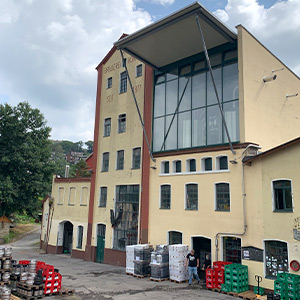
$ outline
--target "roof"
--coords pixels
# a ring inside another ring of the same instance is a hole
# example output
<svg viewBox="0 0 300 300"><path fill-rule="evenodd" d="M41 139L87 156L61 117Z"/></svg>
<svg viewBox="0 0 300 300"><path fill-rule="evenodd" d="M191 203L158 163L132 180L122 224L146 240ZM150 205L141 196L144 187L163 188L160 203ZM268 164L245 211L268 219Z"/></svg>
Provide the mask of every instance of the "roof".
<svg viewBox="0 0 300 300"><path fill-rule="evenodd" d="M147 64L156 69L160 69L177 61L197 54L203 52L203 47L200 33L195 16L198 15L205 41L208 50L228 43L234 43L237 39L237 34L230 29L201 5L196 2L132 34L117 41L113 44L119 49L122 49Z"/></svg>
<svg viewBox="0 0 300 300"><path fill-rule="evenodd" d="M253 161L270 155L287 148L300 142L300 137L296 138L283 144L277 146L259 154L255 156L251 157L247 157L244 161L245 164L249 164Z"/></svg>

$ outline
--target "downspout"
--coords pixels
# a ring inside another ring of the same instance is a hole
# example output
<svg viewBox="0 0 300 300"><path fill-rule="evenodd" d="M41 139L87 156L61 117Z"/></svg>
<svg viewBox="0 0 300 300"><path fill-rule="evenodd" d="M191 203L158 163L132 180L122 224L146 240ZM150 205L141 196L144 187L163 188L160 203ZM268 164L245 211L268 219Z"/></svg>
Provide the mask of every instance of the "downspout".
<svg viewBox="0 0 300 300"><path fill-rule="evenodd" d="M245 165L243 161L244 155L247 150L251 147L260 148L257 145L249 144L242 153L241 157L242 165L242 186L243 206L243 232L241 233L220 232L217 233L215 238L216 254L216 261L218 261L219 244L218 237L219 239L219 235L236 235L241 236L245 235L246 231L247 231L246 212L245 204L246 204L245 182L245 180L244 169Z"/></svg>

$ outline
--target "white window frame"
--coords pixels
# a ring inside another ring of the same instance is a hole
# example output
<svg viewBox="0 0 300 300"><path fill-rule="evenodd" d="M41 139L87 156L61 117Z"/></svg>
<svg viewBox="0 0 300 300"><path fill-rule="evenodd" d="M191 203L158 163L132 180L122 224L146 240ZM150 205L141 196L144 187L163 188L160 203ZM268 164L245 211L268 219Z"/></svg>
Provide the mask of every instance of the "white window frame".
<svg viewBox="0 0 300 300"><path fill-rule="evenodd" d="M186 172L191 172L193 173L197 172L197 159L195 158L190 158L186 159ZM194 171L190 171L190 162L191 160L195 160L195 162L196 170Z"/></svg>
<svg viewBox="0 0 300 300"><path fill-rule="evenodd" d="M200 161L201 161L201 171L204 172L212 172L214 169L213 163L213 159L212 156L204 156L206 157L202 157ZM212 170L205 170L205 160L208 159L209 157L212 161Z"/></svg>
<svg viewBox="0 0 300 300"><path fill-rule="evenodd" d="M87 206L88 202L88 194L89 190L88 186L82 186L81 188L80 203L81 206ZM82 200L83 193L83 189L86 188L87 190L87 197L85 205Z"/></svg>
<svg viewBox="0 0 300 300"><path fill-rule="evenodd" d="M187 182L186 184L185 182L184 189L184 209L188 211L199 211L199 184L196 182ZM191 185L189 184L193 184L197 185L197 208L196 210L187 208L187 185Z"/></svg>
<svg viewBox="0 0 300 300"><path fill-rule="evenodd" d="M166 210L170 210L171 208L171 203L172 191L172 187L170 183L162 183L161 185L160 183L159 192L159 209ZM164 186L170 186L170 208L161 208L161 187Z"/></svg>
<svg viewBox="0 0 300 300"><path fill-rule="evenodd" d="M172 163L172 173L177 174L181 174L182 172L182 161L179 159L175 159L177 160L173 160ZM180 172L176 172L176 162L177 162L180 161L181 163L181 171Z"/></svg>
<svg viewBox="0 0 300 300"><path fill-rule="evenodd" d="M161 161L161 167L160 172L163 176L163 174L168 174L172 173L170 169L170 161L166 160L162 160L164 161ZM169 162L169 172L167 173L165 173L165 163L168 162Z"/></svg>
<svg viewBox="0 0 300 300"><path fill-rule="evenodd" d="M131 167L134 171L135 170L141 169L142 159L142 151L141 147L135 147L133 148L132 149L132 154L131 163ZM133 164L134 160L134 150L138 150L136 149L140 149L140 161L139 168L134 168Z"/></svg>
<svg viewBox="0 0 300 300"><path fill-rule="evenodd" d="M219 212L231 212L231 187L230 182L222 181L218 182L215 182L214 185L214 211ZM230 209L228 211L222 210L217 210L217 192L216 188L217 184L221 184L219 183L225 183L229 185L229 189L230 205Z"/></svg>
<svg viewBox="0 0 300 300"><path fill-rule="evenodd" d="M229 164L228 155L218 155L217 157L216 155L215 162L215 167L216 165L215 169L219 171L224 171L228 171L229 169ZM221 157L226 157L227 159L227 169L223 169L221 170L220 167L220 158L223 158Z"/></svg>
<svg viewBox="0 0 300 300"><path fill-rule="evenodd" d="M272 179L271 182L271 187L272 203L272 211L277 213L278 211L280 214L280 210L276 210L275 198L273 184L275 181L279 181L283 180L290 181L291 183L291 188L292 204L292 211L290 211L290 213L294 212L294 205L293 188L293 184L292 179L288 178L278 178L276 179ZM283 213L285 212L289 213L286 211L282 211Z"/></svg>

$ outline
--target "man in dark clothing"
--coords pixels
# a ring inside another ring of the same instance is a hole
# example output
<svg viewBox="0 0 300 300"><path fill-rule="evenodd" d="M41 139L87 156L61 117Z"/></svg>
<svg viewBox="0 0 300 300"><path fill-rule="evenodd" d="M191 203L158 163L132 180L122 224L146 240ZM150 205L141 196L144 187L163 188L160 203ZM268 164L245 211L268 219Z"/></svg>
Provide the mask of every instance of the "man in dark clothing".
<svg viewBox="0 0 300 300"><path fill-rule="evenodd" d="M188 263L189 279L189 285L191 285L193 276L194 275L199 284L200 282L200 280L198 276L197 269L199 266L199 259L197 255L194 250L190 250L192 251L187 255L186 259L185 266L186 267Z"/></svg>

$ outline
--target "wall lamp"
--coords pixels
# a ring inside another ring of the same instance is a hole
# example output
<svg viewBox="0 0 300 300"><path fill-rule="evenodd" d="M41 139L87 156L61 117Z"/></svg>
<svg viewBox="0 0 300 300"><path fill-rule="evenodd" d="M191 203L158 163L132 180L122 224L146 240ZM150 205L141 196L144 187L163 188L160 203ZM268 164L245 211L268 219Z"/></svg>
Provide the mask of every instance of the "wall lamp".
<svg viewBox="0 0 300 300"><path fill-rule="evenodd" d="M273 81L277 78L277 75L273 75L269 76L264 76L263 79L264 83L268 82Z"/></svg>
<svg viewBox="0 0 300 300"><path fill-rule="evenodd" d="M232 164L238 164L238 161L237 163L236 159L228 161Z"/></svg>
<svg viewBox="0 0 300 300"><path fill-rule="evenodd" d="M294 93L296 94L286 94L286 98L295 97L299 96L298 95L298 93Z"/></svg>
<svg viewBox="0 0 300 300"><path fill-rule="evenodd" d="M155 167L157 166L151 166L150 168L154 170L158 169Z"/></svg>

